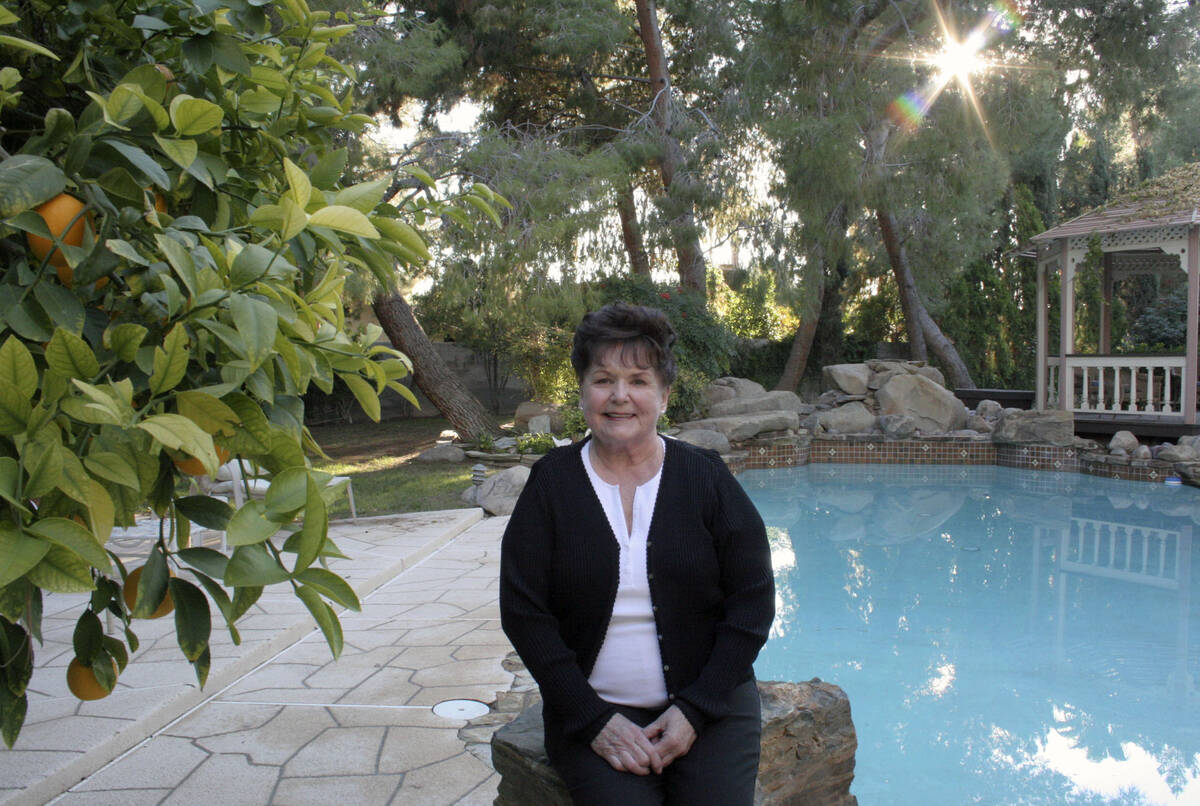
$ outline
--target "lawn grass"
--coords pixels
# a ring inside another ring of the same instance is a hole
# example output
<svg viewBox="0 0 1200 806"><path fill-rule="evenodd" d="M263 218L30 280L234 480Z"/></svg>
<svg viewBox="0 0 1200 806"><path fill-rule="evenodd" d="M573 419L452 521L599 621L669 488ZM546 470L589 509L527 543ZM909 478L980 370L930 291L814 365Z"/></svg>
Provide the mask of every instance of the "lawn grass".
<svg viewBox="0 0 1200 806"><path fill-rule="evenodd" d="M358 515L365 516L462 508L468 507L459 496L471 483L470 463L427 463L415 461L420 452L434 445L442 431L451 428L443 418L411 418L374 423L320 426L311 428L314 438L331 459L314 459L314 468L352 478ZM329 512L331 518L349 517L348 502L343 498Z"/></svg>

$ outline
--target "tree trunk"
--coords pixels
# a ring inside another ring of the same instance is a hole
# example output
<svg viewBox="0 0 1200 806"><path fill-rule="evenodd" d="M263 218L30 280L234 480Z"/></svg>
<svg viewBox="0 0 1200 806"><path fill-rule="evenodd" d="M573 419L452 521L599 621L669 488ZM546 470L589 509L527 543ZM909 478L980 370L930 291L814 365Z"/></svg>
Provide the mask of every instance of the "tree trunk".
<svg viewBox="0 0 1200 806"><path fill-rule="evenodd" d="M807 363L817 328L823 294L823 283L819 286L814 305L803 316L799 327L793 339L790 351L782 373L773 389L779 391L796 391L807 367Z"/></svg>
<svg viewBox="0 0 1200 806"><path fill-rule="evenodd" d="M706 268L704 256L699 241L692 204L694 182L687 170L682 148L672 133L672 92L666 56L662 44L654 0L636 0L639 34L645 48L652 90L654 94L652 116L660 135L661 151L659 159L660 174L669 205L669 223L677 257L680 282L684 288L704 295L706 291Z"/></svg>
<svg viewBox="0 0 1200 806"><path fill-rule="evenodd" d="M617 193L617 208L621 223L623 241L629 260L631 269L634 274L650 275L651 271L650 265L637 215L632 187L624 187Z"/></svg>
<svg viewBox="0 0 1200 806"><path fill-rule="evenodd" d="M392 293L387 295L381 294L371 303L374 313L393 345L409 357L414 367L414 379L418 387L458 432L462 439L472 440L484 435L498 434L498 429L482 405L467 389L436 352L428 337L416 319L410 306L400 293Z"/></svg>
<svg viewBox="0 0 1200 806"><path fill-rule="evenodd" d="M912 272L902 243L899 238L896 220L893 214L885 208L879 207L876 211L876 216L896 282L899 289L912 356L916 360L927 360L928 350L932 351L942 364L952 388L976 388L972 378L953 343L945 336L929 314L917 292ZM916 346L919 342L919 353Z"/></svg>
<svg viewBox="0 0 1200 806"><path fill-rule="evenodd" d="M897 286L909 342L910 359L923 361L928 359L924 333L917 313L918 307L923 307L916 290L904 247L899 237L896 219L890 211L883 208L876 208L876 218L880 228L881 235Z"/></svg>

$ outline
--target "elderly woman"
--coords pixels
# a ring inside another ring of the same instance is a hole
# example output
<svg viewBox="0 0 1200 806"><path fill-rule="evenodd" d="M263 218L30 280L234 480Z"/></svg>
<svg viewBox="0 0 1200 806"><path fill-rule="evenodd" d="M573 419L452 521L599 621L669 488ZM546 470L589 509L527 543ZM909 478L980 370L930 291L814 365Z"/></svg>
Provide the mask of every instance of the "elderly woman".
<svg viewBox="0 0 1200 806"><path fill-rule="evenodd" d="M534 466L502 539L500 606L504 630L540 686L543 698L546 750L577 804L750 806L759 753L760 708L751 665L769 632L774 612L774 586L764 525L752 503L716 453L658 435L657 420L665 412L676 367L671 351L676 335L661 311L617 303L585 316L575 335L572 362L580 384L580 402L591 438L550 452Z"/></svg>

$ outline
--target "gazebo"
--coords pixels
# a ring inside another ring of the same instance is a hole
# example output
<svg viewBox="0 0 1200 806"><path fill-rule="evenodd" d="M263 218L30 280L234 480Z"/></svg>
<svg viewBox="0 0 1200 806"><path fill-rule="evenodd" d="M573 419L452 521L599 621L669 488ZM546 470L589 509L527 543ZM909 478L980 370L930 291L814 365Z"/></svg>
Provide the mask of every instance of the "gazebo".
<svg viewBox="0 0 1200 806"><path fill-rule="evenodd" d="M1120 427L1160 436L1197 432L1198 335L1200 298L1200 162L1175 169L1106 204L1034 237L1037 263L1037 371L1035 408L1060 408L1074 412L1078 430L1113 431ZM1186 345L1183 352L1168 354L1112 354L1113 284L1139 275L1178 276L1186 271L1187 295ZM1097 239L1104 256L1098 351L1092 355L1075 352L1076 278L1086 259L1092 239ZM1049 344L1048 277L1057 270L1061 280L1058 345Z"/></svg>

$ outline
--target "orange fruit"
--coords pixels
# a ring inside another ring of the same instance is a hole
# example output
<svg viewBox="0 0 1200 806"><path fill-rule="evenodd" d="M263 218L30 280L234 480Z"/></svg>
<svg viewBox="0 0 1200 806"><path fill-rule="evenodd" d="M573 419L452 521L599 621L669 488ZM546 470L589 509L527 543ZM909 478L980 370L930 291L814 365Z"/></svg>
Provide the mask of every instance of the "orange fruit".
<svg viewBox="0 0 1200 806"><path fill-rule="evenodd" d="M122 595L128 609L132 611L136 603L139 582L144 566L131 571L125 582ZM156 619L166 616L174 610L173 600L168 589L157 609L147 618Z"/></svg>
<svg viewBox="0 0 1200 806"><path fill-rule="evenodd" d="M188 475L197 476L203 476L208 474L199 458L190 457L185 459L174 459L173 461L176 467L182 472ZM227 462L231 457L231 452L227 449L220 446L216 446L216 452L219 465Z"/></svg>
<svg viewBox="0 0 1200 806"><path fill-rule="evenodd" d="M34 209L45 221L50 232L54 233L63 243L74 246L80 246L83 241L86 216L79 215L84 208L84 203L69 194L62 193ZM58 270L60 280L69 287L72 273L67 263L66 258L51 240L27 232L27 239L30 249L39 261L44 260L50 254L49 262ZM62 268L67 268L67 279L63 277Z"/></svg>
<svg viewBox="0 0 1200 806"><path fill-rule="evenodd" d="M72 658L67 669L67 680L69 689L78 699L87 701L100 699L109 695L112 691L106 691L100 684L91 668L81 663L78 658ZM113 666L114 675L119 672L118 665L115 660L110 658Z"/></svg>

